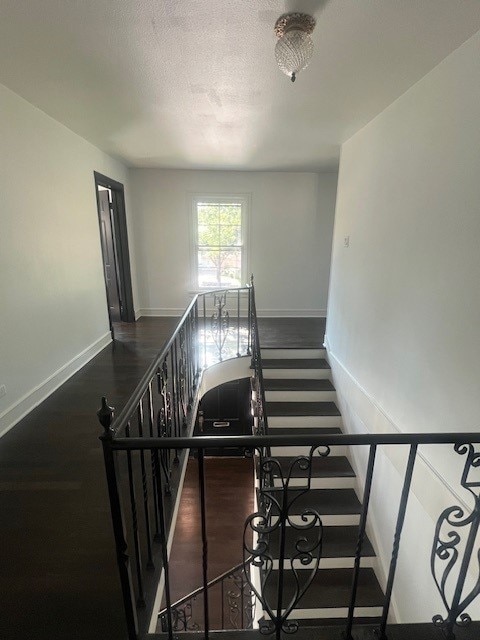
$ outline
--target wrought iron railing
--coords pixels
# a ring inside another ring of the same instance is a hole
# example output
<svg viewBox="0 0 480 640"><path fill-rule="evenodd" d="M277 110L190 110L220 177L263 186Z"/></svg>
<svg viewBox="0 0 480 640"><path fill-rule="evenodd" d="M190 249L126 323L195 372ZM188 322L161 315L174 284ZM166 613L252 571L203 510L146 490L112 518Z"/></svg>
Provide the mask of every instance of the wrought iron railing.
<svg viewBox="0 0 480 640"><path fill-rule="evenodd" d="M209 629L226 630L250 629L253 627L255 600L253 591L251 587L250 568L250 558L210 581L207 585L209 603L213 605L214 615L209 615ZM195 631L205 630L204 611L204 596L205 590L203 585L171 605L172 626L174 632ZM165 607L159 614L160 624L163 632L168 632L168 612Z"/></svg>
<svg viewBox="0 0 480 640"><path fill-rule="evenodd" d="M324 517L312 501L312 469L317 458L329 458L333 446L349 447L351 451L369 450L364 482L356 488L363 498L351 572L351 583L344 626L345 638L354 638L371 493L379 451L390 447L407 449L408 453L399 494L379 620L375 623L379 640L385 640L390 626L389 616L412 483L419 447L446 446L453 456L466 456L460 484L472 501L470 508L454 505L440 512L431 538L431 589L437 589L444 611L430 611L434 626L442 629L447 640L471 629L471 639L478 637L478 626L471 625L468 611L480 592L480 574L472 561L478 556L480 520L480 480L475 480L472 473L480 467L480 455L473 446L480 442L480 433L356 435L326 434L275 436L268 433L253 286L226 296L220 291L193 300L169 342L142 379L129 402L116 419L105 400L98 416L105 430L102 437L118 564L123 594L129 640L156 636L151 625L164 601L162 620L166 635L172 640L184 614L172 604L169 560L170 526L182 469L190 452L198 457L199 513L202 542L202 585L196 597L204 618L200 624L206 639L212 626L213 592L208 580L208 523L205 502L206 493L204 459L206 449L242 448L257 461L257 510L246 519L243 550L246 564L244 574L256 613L252 623L263 634L274 634L278 640L283 633L293 633L299 625L296 612L311 589L323 556ZM190 437L196 407L199 378L204 367L231 356L252 355L253 378L253 405L256 416L253 436ZM306 447L307 454L295 457L286 467L279 457L270 455L275 446L287 455L290 447ZM237 314L231 314L227 307L233 302ZM410 637L423 638L412 630ZM409 588L415 588L415 575Z"/></svg>
<svg viewBox="0 0 480 640"><path fill-rule="evenodd" d="M155 451L176 450L193 452L199 461L200 513L203 546L202 627L206 638L210 629L211 606L207 576L207 538L208 524L205 507L204 453L207 448L240 447L258 456L261 468L274 478L273 486L265 485L260 490L262 506L248 517L245 526L244 550L247 564L257 566L260 571L260 587L252 580L250 572L244 574L263 617L253 623L263 635L273 634L279 640L283 633L294 633L299 626L294 614L311 585L322 559L324 525L322 514L309 501L312 484L312 467L317 456L328 457L334 446L367 447L369 451L368 467L362 490L363 500L353 561L348 609L344 624L345 638L355 638L361 564L376 456L382 447L407 447L408 453L399 500L396 509L397 515L379 620L375 622L376 637L386 640L389 627L389 615L413 474L418 455L418 448L425 445L449 446L451 453L465 456L465 465L460 484L472 497L472 508L468 514L463 506L451 506L439 514L431 546L432 589L437 587L445 610L431 613L432 625L442 629L446 638L454 639L457 629L463 629L461 637L478 638L479 626L473 623L471 635L464 635L471 620L467 610L480 592L480 577L477 568L467 581L467 573L472 560L479 554L477 536L480 524L480 482L471 479L472 472L479 466L480 454L475 452L474 443L480 443L480 433L447 433L442 434L330 435L249 436L180 438L118 438L109 443L112 453L125 456ZM171 640L180 622L169 598L171 584L168 569L168 553L165 556L163 628ZM268 448L303 446L309 449L309 454L295 457L286 469L277 457L263 457ZM298 468L302 471L303 483L293 483ZM257 533L257 543L251 544L251 531ZM410 589L415 589L415 576L411 575ZM287 589L284 582L287 572L291 578ZM412 630L409 637L423 638ZM162 496L161 481L157 496ZM166 506L160 499L159 508ZM130 637L136 639L135 630Z"/></svg>
<svg viewBox="0 0 480 640"><path fill-rule="evenodd" d="M170 339L145 373L126 405L116 417L104 397L98 417L105 430L102 439L116 546L122 588L130 637L134 637L140 627L145 628L148 611L152 608L157 584L163 567L168 573L167 550L170 522L185 460L186 452L178 448L143 450L135 455L129 450L121 460L112 445L120 438L178 438L192 433L200 379L203 371L213 364L233 358L252 355L252 314L253 278L250 286L236 289L212 291L196 295L184 313ZM133 575L129 557L134 558Z"/></svg>

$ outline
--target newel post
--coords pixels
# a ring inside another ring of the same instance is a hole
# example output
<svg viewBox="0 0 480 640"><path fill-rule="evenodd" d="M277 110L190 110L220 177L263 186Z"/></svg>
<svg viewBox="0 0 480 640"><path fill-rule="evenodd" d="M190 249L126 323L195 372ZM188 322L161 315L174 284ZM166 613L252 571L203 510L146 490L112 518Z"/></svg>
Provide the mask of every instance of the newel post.
<svg viewBox="0 0 480 640"><path fill-rule="evenodd" d="M103 447L106 474L117 557L127 625L128 639L133 640L138 639L138 626L130 568L130 561L127 551L127 544L120 491L116 457L112 445L115 433L112 427L114 412L114 408L108 405L106 397L102 397L101 408L96 412L100 423L104 427L104 432L100 437Z"/></svg>

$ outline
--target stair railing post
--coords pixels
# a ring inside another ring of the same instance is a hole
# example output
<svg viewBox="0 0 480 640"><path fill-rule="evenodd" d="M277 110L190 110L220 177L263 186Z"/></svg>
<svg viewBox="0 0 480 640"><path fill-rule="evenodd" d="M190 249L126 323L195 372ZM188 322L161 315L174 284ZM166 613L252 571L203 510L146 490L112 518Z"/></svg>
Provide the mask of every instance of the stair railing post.
<svg viewBox="0 0 480 640"><path fill-rule="evenodd" d="M204 456L204 450L198 447L198 475L200 494L201 527L202 549L202 567L203 589L204 626L204 639L208 640L209 636L209 610L208 577L208 543L206 517L206 502L205 479Z"/></svg>
<svg viewBox="0 0 480 640"><path fill-rule="evenodd" d="M417 443L410 445L410 451L407 464L397 519L396 527L394 536L390 566L385 593L385 600L379 632L379 640L386 640L386 628L393 586L398 558L401 535L405 519L406 510L417 452Z"/></svg>
<svg viewBox="0 0 480 640"><path fill-rule="evenodd" d="M371 445L370 447L366 478L363 497L363 503L359 527L358 537L355 554L354 567L354 573L352 581L351 596L347 619L347 625L345 635L345 640L353 640L352 635L352 629L360 569L360 564L362 555L362 551L365 534L368 511L376 452L376 445Z"/></svg>
<svg viewBox="0 0 480 640"><path fill-rule="evenodd" d="M127 543L118 475L117 462L115 453L111 446L115 435L111 427L113 421L114 411L113 407L108 406L106 398L102 397L102 406L97 413L100 424L104 427L104 432L100 438L102 442L111 512L117 559L119 570L129 640L138 640L138 626L129 556L127 552Z"/></svg>

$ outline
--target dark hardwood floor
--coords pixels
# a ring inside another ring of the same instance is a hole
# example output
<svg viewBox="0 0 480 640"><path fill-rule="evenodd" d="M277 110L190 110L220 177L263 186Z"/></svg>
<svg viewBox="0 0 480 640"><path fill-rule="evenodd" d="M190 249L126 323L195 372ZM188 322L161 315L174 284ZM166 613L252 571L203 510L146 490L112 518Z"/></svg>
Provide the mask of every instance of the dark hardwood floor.
<svg viewBox="0 0 480 640"><path fill-rule="evenodd" d="M170 335L178 320L174 318L144 318L133 325L121 324L115 327L115 341L105 349L18 424L0 440L0 567L0 639L5 640L120 640L125 637L123 611L115 558L101 447L98 438L101 432L95 413L103 394L119 412L148 365ZM320 346L323 341L324 323L323 319L263 319L259 321L262 346Z"/></svg>
<svg viewBox="0 0 480 640"><path fill-rule="evenodd" d="M243 523L249 514L253 512L254 487L253 462L251 458L210 458L205 459L207 537L208 549L208 579L212 580L242 561L243 539ZM198 482L198 461L191 458L188 463L170 558L171 597L174 602L202 585L202 547L200 513L200 500Z"/></svg>

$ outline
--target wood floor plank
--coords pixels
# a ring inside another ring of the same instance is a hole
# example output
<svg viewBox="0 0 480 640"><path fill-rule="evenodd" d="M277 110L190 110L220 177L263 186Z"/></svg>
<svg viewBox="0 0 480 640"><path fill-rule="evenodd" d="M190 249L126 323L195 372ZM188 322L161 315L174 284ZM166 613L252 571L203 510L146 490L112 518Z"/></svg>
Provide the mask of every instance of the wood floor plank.
<svg viewBox="0 0 480 640"><path fill-rule="evenodd" d="M0 637L4 640L64 640L69 637L84 640L118 640L125 637L123 610L115 553L101 446L98 440L101 430L95 415L104 394L119 413L153 358L168 340L179 318L141 318L136 324L115 324L115 340L0 439L0 485L4 490L0 492L0 564L2 568L0 575ZM266 346L319 347L323 342L325 319L260 318L259 323L262 344Z"/></svg>

